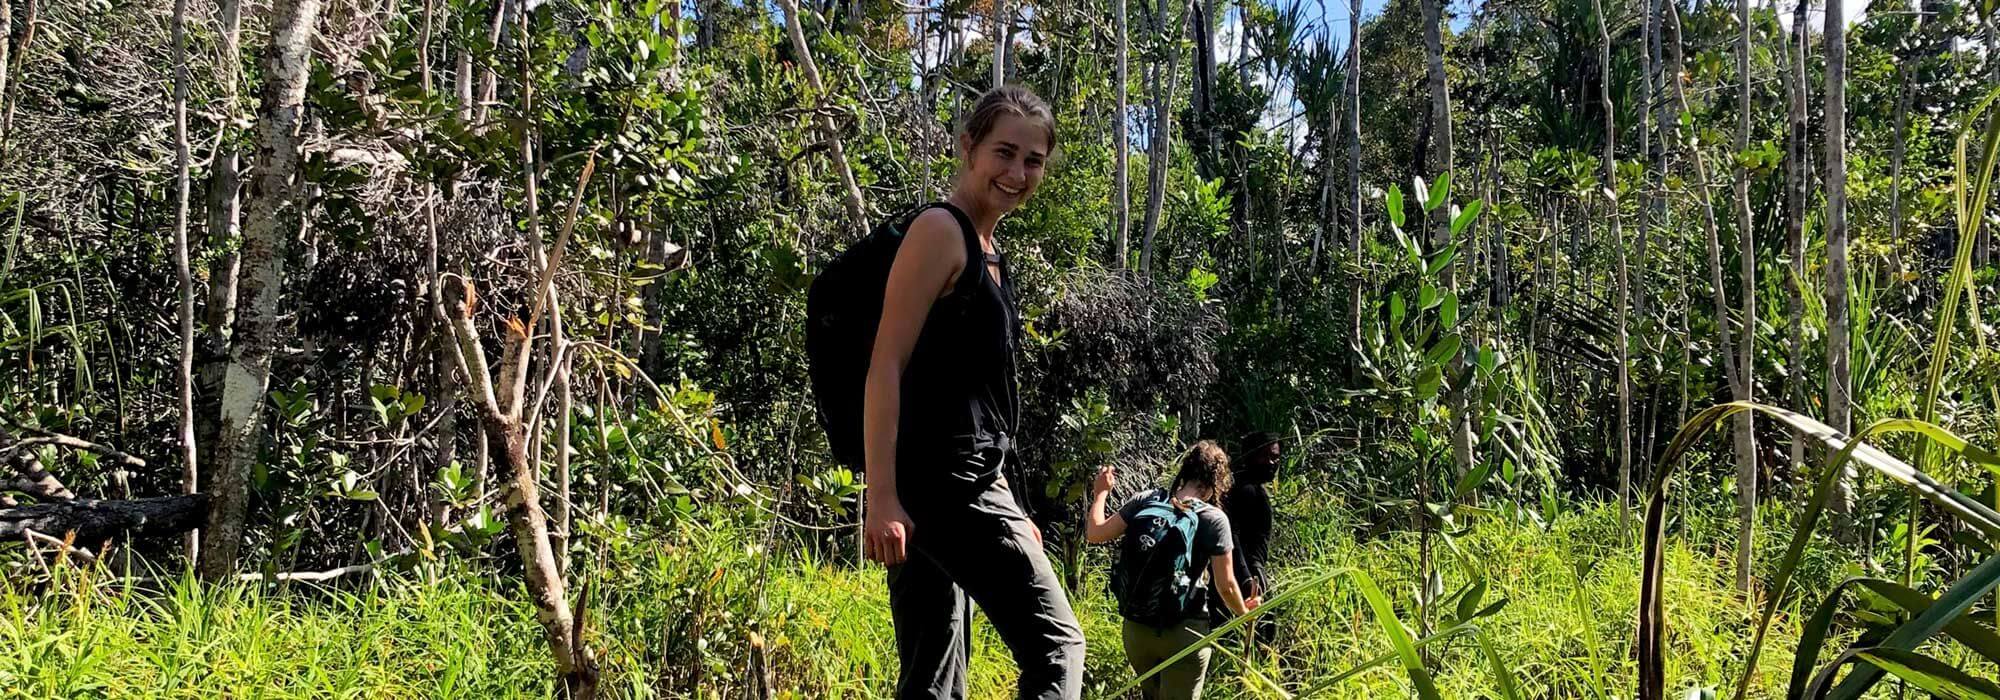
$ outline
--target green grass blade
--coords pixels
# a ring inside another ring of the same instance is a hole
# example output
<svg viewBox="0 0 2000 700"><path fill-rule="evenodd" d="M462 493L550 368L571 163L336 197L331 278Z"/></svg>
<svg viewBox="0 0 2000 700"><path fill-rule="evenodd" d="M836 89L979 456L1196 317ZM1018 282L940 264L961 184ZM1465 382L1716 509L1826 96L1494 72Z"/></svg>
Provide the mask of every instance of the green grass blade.
<svg viewBox="0 0 2000 700"><path fill-rule="evenodd" d="M1271 599L1245 615L1237 616L1231 620L1157 665L1138 675L1109 695L1113 697L1121 697L1137 687L1143 681L1163 671L1184 658L1206 647L1213 645L1267 612L1291 602L1327 585L1338 575L1355 573L1354 569L1339 569L1317 575Z"/></svg>
<svg viewBox="0 0 2000 700"><path fill-rule="evenodd" d="M1397 660L1400 654L1393 650L1381 654L1353 667L1321 679L1316 683L1297 693L1298 697L1315 697L1364 672ZM1448 627L1416 641L1412 644L1416 649L1421 649L1444 640L1476 629L1474 625L1461 624Z"/></svg>
<svg viewBox="0 0 2000 700"><path fill-rule="evenodd" d="M1988 559L1954 584L1924 612L1895 629L1877 648L1910 651L1963 616L1979 599L2000 583L2000 555ZM1857 667L1843 679L1830 696L1837 700L1852 700L1859 697L1881 677L1883 669L1864 662L1857 662Z"/></svg>
<svg viewBox="0 0 2000 700"><path fill-rule="evenodd" d="M1294 696L1285 690L1282 686L1259 671L1240 655L1232 651L1225 645L1217 645L1211 647L1217 652L1228 658L1238 666L1246 676L1257 681L1274 692L1284 700L1291 700Z"/></svg>
<svg viewBox="0 0 2000 700"><path fill-rule="evenodd" d="M1830 632L1833 617L1839 611L1841 599L1850 587L1867 588L1916 616L1928 610L1935 601L1928 596L1895 582L1871 578L1854 578L1841 582L1825 597L1802 627L1786 697L1804 697L1814 676L1814 669ZM1945 627L1945 633L1987 659L2000 663L2000 636L1966 617L1949 620ZM1747 688L1747 676L1743 687Z"/></svg>
<svg viewBox="0 0 2000 700"><path fill-rule="evenodd" d="M1521 696L1511 667L1482 629L1473 628L1472 633L1491 669L1494 681L1503 700L1520 700Z"/></svg>
<svg viewBox="0 0 2000 700"><path fill-rule="evenodd" d="M1916 432L1976 462L1985 463L1993 457L1991 453L1974 446L1950 431L1922 421L1902 419L1890 419L1870 425L1831 454L1805 512L1796 528L1776 575L1771 595L1760 618L1735 697L1740 700L1745 698L1771 623L1802 558L1812 533L1817 527L1834 492L1836 480L1846 469L1855 452L1865 446L1867 440L1878 434L1896 432ZM1811 644L1802 638L1795 662L1791 688L1795 694L1801 692L1823 642L1825 627L1830 621L1821 623L1820 634L1811 636ZM1828 599L1829 604L1838 600L1839 588ZM1831 610L1822 605L1822 612L1831 615ZM1806 659L1801 669L1797 658Z"/></svg>
<svg viewBox="0 0 2000 700"><path fill-rule="evenodd" d="M17 193L14 199L15 216L9 232L7 244L5 250L4 260L0 260L0 289L6 288L14 266L19 244L25 206L25 194Z"/></svg>
<svg viewBox="0 0 2000 700"><path fill-rule="evenodd" d="M1818 420L1785 409L1749 402L1734 402L1713 406L1690 418L1670 442L1648 484L1641 575L1641 593L1635 642L1638 665L1638 697L1644 700L1664 699L1664 534L1667 486L1681 458L1703 434L1727 417L1741 411L1757 411L1775 419L1834 453L1824 485L1851 460L1909 487L1991 539L2000 539L2000 513L1938 482L1908 464L1859 439L1851 439ZM1934 440L1951 432L1924 421L1902 420L1880 423L1863 432L1916 432ZM1817 521L1816 508L1808 507L1812 522L1802 523L1786 556L1791 566L1781 568L1780 586L1774 588L1774 602L1784 591L1796 562L1795 551ZM1762 644L1761 631L1745 669L1755 669L1755 656ZM1823 508L1829 490L1823 488L1814 502Z"/></svg>
<svg viewBox="0 0 2000 700"><path fill-rule="evenodd" d="M1901 679L1938 697L1971 700L2000 700L2000 687L1989 681L1975 677L1940 661L1911 652L1896 649L1873 648L1854 651L1855 657L1887 670Z"/></svg>
<svg viewBox="0 0 2000 700"><path fill-rule="evenodd" d="M1395 614L1394 610L1387 598L1366 573L1357 571L1352 574L1353 580L1369 604L1409 676L1418 696L1426 700L1441 700L1434 681L1420 657L1409 633Z"/></svg>

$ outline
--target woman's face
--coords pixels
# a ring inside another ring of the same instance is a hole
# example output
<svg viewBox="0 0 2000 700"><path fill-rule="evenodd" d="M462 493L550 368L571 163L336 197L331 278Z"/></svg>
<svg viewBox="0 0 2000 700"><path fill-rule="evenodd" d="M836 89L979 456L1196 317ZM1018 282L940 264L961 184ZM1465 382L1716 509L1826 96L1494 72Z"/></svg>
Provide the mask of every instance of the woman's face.
<svg viewBox="0 0 2000 700"><path fill-rule="evenodd" d="M1047 131L1033 121L1019 116L1009 115L1001 117L981 142L972 145L969 136L961 136L961 149L966 155L966 164L959 190L990 210L1005 213L1017 207L1033 194L1043 177L1049 148Z"/></svg>

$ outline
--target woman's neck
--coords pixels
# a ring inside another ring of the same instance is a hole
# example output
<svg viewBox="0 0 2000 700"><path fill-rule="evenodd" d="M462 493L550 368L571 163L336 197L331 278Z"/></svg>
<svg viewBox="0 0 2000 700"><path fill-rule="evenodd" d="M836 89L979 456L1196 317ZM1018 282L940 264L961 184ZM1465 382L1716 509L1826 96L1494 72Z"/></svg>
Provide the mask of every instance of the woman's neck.
<svg viewBox="0 0 2000 700"><path fill-rule="evenodd" d="M1194 484L1184 484L1177 489L1171 496L1175 499L1182 499L1211 500L1211 489Z"/></svg>
<svg viewBox="0 0 2000 700"><path fill-rule="evenodd" d="M995 211L979 203L977 198L962 193L955 189L946 199L952 204L964 211L974 224L975 230L983 239L992 240L997 229L997 222L1003 216L1003 212Z"/></svg>

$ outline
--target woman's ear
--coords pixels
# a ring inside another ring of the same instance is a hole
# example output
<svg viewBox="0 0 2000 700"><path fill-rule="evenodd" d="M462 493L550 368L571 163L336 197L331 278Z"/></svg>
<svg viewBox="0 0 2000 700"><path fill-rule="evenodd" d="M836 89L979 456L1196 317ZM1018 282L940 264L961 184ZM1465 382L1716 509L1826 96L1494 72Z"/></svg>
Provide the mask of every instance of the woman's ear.
<svg viewBox="0 0 2000 700"><path fill-rule="evenodd" d="M969 163L971 159L972 151L975 144L972 141L970 134L961 132L957 135L956 139L959 157Z"/></svg>

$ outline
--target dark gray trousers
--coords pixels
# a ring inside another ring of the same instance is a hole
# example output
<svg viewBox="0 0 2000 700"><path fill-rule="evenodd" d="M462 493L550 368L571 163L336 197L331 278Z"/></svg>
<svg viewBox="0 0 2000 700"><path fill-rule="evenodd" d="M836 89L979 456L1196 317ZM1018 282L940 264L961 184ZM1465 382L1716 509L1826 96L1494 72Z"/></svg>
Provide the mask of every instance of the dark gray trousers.
<svg viewBox="0 0 2000 700"><path fill-rule="evenodd" d="M1077 700L1081 694L1085 646L1080 626L1042 548L1035 541L1029 520L1012 498L1004 481L995 480L968 503L927 504L922 494L906 492L904 504L915 528L907 561L888 570L890 602L901 666L895 696L901 700L964 699L971 646L971 604L976 603L994 626L1020 668L1018 696L1024 700Z"/></svg>

